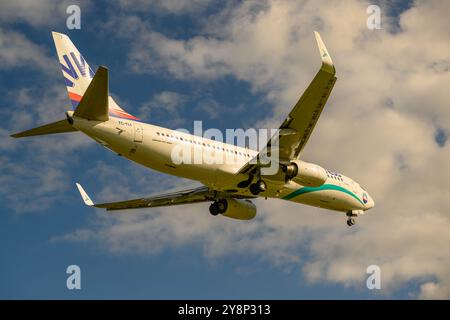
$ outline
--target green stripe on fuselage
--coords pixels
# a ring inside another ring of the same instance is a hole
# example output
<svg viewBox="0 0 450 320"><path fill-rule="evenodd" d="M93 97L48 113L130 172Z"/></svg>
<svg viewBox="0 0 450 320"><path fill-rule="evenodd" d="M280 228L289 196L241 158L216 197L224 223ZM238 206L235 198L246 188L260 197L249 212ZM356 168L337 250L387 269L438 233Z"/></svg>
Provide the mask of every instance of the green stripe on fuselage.
<svg viewBox="0 0 450 320"><path fill-rule="evenodd" d="M283 197L282 198L282 199L287 200L289 200L297 196L307 193L319 191L332 190L339 191L348 194L354 198L360 203L364 206L364 204L355 194L348 190L340 186L331 184L324 184L324 185L317 187L304 187L297 190Z"/></svg>

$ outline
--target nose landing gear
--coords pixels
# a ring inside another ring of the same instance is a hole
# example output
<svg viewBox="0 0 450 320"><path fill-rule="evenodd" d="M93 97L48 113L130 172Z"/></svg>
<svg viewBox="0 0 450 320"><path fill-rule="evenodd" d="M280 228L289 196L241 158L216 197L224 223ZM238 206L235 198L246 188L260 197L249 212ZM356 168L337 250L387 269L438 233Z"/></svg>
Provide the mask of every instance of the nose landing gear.
<svg viewBox="0 0 450 320"><path fill-rule="evenodd" d="M357 214L353 213L353 211L348 211L346 214L348 218L347 220L347 224L349 227L355 225L356 223L355 219L353 218L357 217Z"/></svg>
<svg viewBox="0 0 450 320"><path fill-rule="evenodd" d="M354 218L348 218L347 221L347 225L349 226L353 226L356 222Z"/></svg>

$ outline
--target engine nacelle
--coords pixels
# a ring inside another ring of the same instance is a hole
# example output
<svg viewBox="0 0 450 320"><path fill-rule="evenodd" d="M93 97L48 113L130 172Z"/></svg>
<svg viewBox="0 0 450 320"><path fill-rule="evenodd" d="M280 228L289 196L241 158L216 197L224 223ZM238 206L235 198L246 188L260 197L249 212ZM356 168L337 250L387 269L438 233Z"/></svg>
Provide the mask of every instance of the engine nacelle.
<svg viewBox="0 0 450 320"><path fill-rule="evenodd" d="M294 160L287 166L285 171L287 179L291 180L305 186L316 187L323 185L327 179L327 173L325 169L318 165L306 162L299 160Z"/></svg>
<svg viewBox="0 0 450 320"><path fill-rule="evenodd" d="M255 205L251 201L247 200L239 199L226 199L226 208L223 214L224 216L240 220L249 220L253 219L256 215L257 210Z"/></svg>

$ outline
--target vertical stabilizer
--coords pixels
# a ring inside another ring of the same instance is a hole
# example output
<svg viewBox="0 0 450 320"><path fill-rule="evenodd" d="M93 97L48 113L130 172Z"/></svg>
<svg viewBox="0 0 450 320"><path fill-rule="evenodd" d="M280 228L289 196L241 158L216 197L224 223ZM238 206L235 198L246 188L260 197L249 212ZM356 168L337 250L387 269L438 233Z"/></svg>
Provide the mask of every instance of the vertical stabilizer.
<svg viewBox="0 0 450 320"><path fill-rule="evenodd" d="M77 106L89 85L94 75L92 70L87 62L75 46L67 35L61 33L53 32L52 33L58 57L64 78L68 93L70 99L74 108Z"/></svg>

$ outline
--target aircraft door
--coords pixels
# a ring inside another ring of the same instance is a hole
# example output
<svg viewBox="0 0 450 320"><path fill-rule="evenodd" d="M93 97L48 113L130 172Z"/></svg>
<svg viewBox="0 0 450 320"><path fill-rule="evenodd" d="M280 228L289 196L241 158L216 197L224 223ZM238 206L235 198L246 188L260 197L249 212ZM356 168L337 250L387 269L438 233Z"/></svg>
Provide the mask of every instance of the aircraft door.
<svg viewBox="0 0 450 320"><path fill-rule="evenodd" d="M133 124L134 128L134 142L142 143L143 141L143 128L142 124L134 122Z"/></svg>

